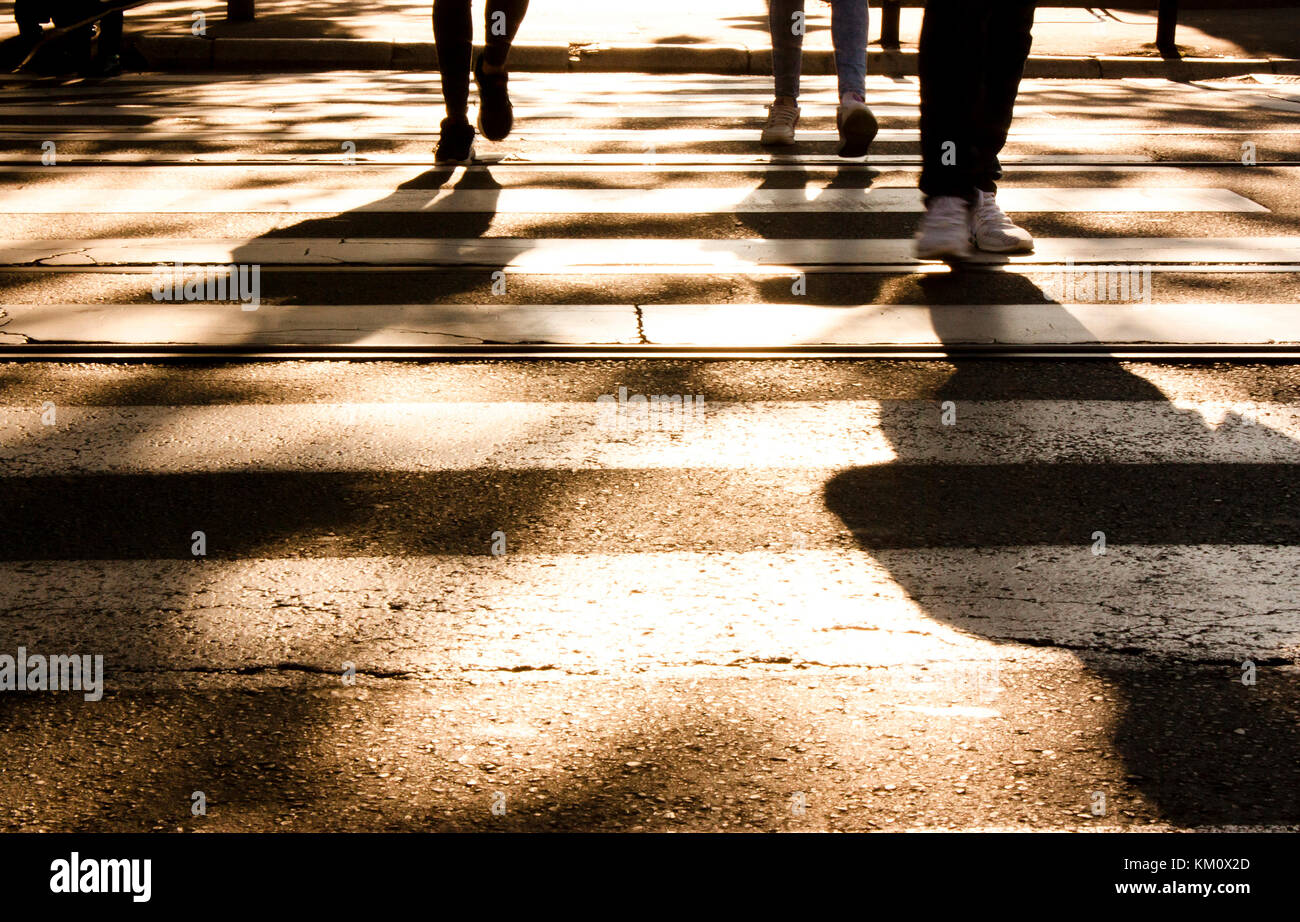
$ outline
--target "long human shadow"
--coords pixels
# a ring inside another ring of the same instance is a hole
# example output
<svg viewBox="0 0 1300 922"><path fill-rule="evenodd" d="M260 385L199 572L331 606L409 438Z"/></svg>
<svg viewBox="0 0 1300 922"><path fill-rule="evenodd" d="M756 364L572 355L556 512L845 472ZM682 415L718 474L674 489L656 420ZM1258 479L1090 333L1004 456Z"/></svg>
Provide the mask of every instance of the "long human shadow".
<svg viewBox="0 0 1300 922"><path fill-rule="evenodd" d="M498 502L495 520L483 509L453 511L459 490L486 491L481 475L377 476L345 471L238 469L174 474L80 471L24 474L26 464L5 469L0 481L10 492L1 508L0 560L33 565L28 592L10 585L0 610L0 647L6 650L106 651L107 705L75 703L80 737L92 747L113 737L113 714L168 695L118 688L122 677L139 672L223 672L235 668L222 656L199 651L206 605L199 595L222 575L209 571L204 562L294 556L309 548L318 556L355 555L359 548L380 546L402 553L423 553L434 547L487 554L492 530L512 527L504 515L527 514L523 489L508 507ZM159 822L170 828L188 812L188 791L201 788L226 804L267 800L300 785L293 766L308 756L330 721L328 709L312 699L285 711L266 747L277 754L254 773L239 769L242 749L228 717L240 709L240 696L213 689L210 704L195 720L175 722L153 730L192 755L183 768L152 776L148 765L129 764L119 781L143 785L148 795L126 804L107 769L115 764L112 751L86 753L86 744L47 739L48 751L75 756L90 770L80 779L84 790L100 792L96 806L81 813L81 828L144 828ZM69 437L95 443L112 438L112 414L90 415L58 426L38 427L13 450L15 462L45 450L58 457ZM0 726L17 729L41 721L70 701L7 695L0 705ZM170 606L157 611L137 606L120 570L127 561L163 563L129 572L169 584ZM160 372L127 387L113 406L151 405L149 395ZM450 171L432 169L399 187L427 189L431 200L450 178ZM69 565L76 576L71 586L45 585L39 560ZM457 232L480 235L488 231L493 210L461 216ZM292 235L319 236L330 219L313 218L286 230ZM329 662L289 663L291 667L328 670L345 659L346 639ZM202 530L210 542L205 561L193 558L190 540L193 531ZM387 515L373 503L380 490L398 506L396 515ZM491 177L470 172L474 189L498 189ZM267 669L280 668L273 637L267 637ZM192 403L222 402L225 393L199 393ZM119 457L129 465L135 443L118 444ZM355 539L345 548L325 539L341 532ZM32 825L49 825L35 799ZM263 324L274 321L266 306L251 315ZM189 557L194 568L178 571L174 563ZM148 426L136 436L142 442L154 437ZM28 617L31 605L41 606L42 618ZM181 700L180 709L195 714L194 705Z"/></svg>
<svg viewBox="0 0 1300 922"><path fill-rule="evenodd" d="M203 619L193 600L215 578L200 560L177 580L174 561L191 559L189 536L195 528L206 531L210 562L270 558L489 553L489 536L498 529L517 536L536 518L563 514L576 481L572 476L547 470L487 474L481 470L416 473L249 469L176 473L72 472L0 477L7 496L0 508L0 560L66 562L87 573L38 619L26 618L22 599L12 612L0 611L1 649L132 650L129 664L109 655L108 684L122 671L228 671L234 667L221 656L197 659L190 621ZM184 717L156 731L188 761L153 778L147 765L115 762L112 751L82 755L82 791L97 792L98 801L80 814L79 828L139 828L161 822L169 828L188 807L189 791L201 788L225 806L273 801L290 791L310 802L313 782L296 769L330 729L332 706L307 697L281 713L274 737L253 741L261 756L253 770L241 764L250 745L239 725L251 705L238 693L213 691L208 702L179 699L173 710ZM344 237L405 231L412 222L429 235L484 236L495 210L427 215L383 211L383 199L357 212L310 218L263 236ZM171 561L164 578L156 566L143 571L152 579L168 578L172 607L155 611L134 604L120 577L112 593L94 585L99 561L110 574L118 561ZM111 749L114 716L136 708L163 713L149 703L168 696L168 692L112 692L116 705L76 707L77 737ZM62 725L51 702L25 698L0 701L0 726ZM349 657L351 637L344 637L328 652L287 661L268 654L252 669L326 671ZM125 389L109 406L152 406L169 373L160 371ZM483 270L456 270L426 299L433 304L452 293L478 290ZM451 171L434 168L398 188L427 190L432 201L454 177ZM68 433L53 427L33 430L23 449L61 452ZM107 417L80 421L72 435L90 444L115 437ZM473 170L460 179L467 189L500 189L487 170ZM369 273L373 303L390 303L392 296L382 272ZM195 394L193 404L245 401L247 394L219 392ZM119 444L120 457L129 462L133 444ZM621 379L617 371L609 370L610 391ZM43 822L38 799L32 824ZM265 323L270 305L253 316ZM13 768L17 753L1 761Z"/></svg>
<svg viewBox="0 0 1300 922"><path fill-rule="evenodd" d="M362 244L369 238L414 238L435 242L444 238L483 239L489 235L502 188L485 165L465 169L458 178L454 167L442 166L430 168L395 187L394 192L361 207L326 217L311 217L269 231L234 249L230 260L236 264L262 264L259 244L279 238L314 238L329 241L345 239ZM284 345L280 320L283 308L298 303L337 308L351 307L359 320L370 304L435 304L453 302L470 292L487 290L494 265L415 265L422 275L436 283L426 289L407 267L386 267L381 261L364 272L323 273L313 265L263 265L262 280L266 304L250 316L254 323L244 334L243 343L270 342ZM480 207L464 211L438 210L435 201L454 200L459 193L477 194ZM346 332L352 316L344 316L341 327L331 326L331 342L345 345L362 337L365 331L359 328L351 338ZM420 211L407 211L410 191L428 195ZM403 209L385 207L401 198Z"/></svg>
<svg viewBox="0 0 1300 922"><path fill-rule="evenodd" d="M960 361L935 396L934 426L919 425L904 407L885 408L881 422L898 460L841 472L825 486L825 503L931 618L996 643L1066 648L1117 693L1118 704L1111 733L1113 752L1125 764L1127 790L1109 793L1113 802L1139 798L1177 826L1295 823L1300 820L1300 692L1277 666L1291 665L1300 635L1300 611L1286 594L1300 540L1300 445L1261 424L1247 429L1233 412L1214 430L1195 411L1176 408L1156 386L1111 359L1015 366ZM1194 456L1211 439L1226 438L1271 460L1259 464L1203 460L1144 460L1138 432L1071 431L1081 401L1105 401L1130 412L1127 425L1163 428L1147 458L1180 443ZM951 302L970 279L937 275L926 281L932 304ZM952 327L951 312L935 306L932 321L942 342L970 336ZM1066 335L1082 328L1068 311L1048 305L1051 325ZM1043 302L1043 293L1023 279L1022 303ZM941 408L950 401L957 418L951 427L941 425ZM981 425L1002 434L992 441L973 442ZM1012 686L1003 693L1032 699L1035 689ZM1242 683L1248 661L1257 667L1254 686ZM1096 532L1104 532L1105 553L1097 554ZM1039 444L1017 458L1016 444ZM994 463L962 463L971 460L994 455Z"/></svg>

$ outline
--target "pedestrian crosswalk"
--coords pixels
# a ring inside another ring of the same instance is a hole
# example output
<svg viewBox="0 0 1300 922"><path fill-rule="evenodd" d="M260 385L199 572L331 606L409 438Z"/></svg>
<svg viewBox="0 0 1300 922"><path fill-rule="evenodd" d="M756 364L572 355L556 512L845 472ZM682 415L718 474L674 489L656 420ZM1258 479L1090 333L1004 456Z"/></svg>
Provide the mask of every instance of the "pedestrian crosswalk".
<svg viewBox="0 0 1300 922"><path fill-rule="evenodd" d="M223 671L283 660L328 672L347 660L378 671L432 674L518 668L605 672L768 661L864 667L943 660L1034 659L1037 645L1133 652L1211 662L1292 660L1300 648L1294 612L1299 534L1285 498L1300 456L1300 411L1292 402L1206 397L1226 382L1221 375L1114 366L1125 399L1052 399L1053 385L1022 399L972 399L953 381L935 393L904 383L902 399L764 399L751 383L741 400L705 396L686 414L680 397L637 411L625 392L652 385L635 366L571 382L569 399L465 400L441 370L396 372L381 366L352 374L359 391L442 391L439 401L268 401L259 387L224 401L175 373L174 403L140 403L133 393L160 383L155 371L125 372L118 397L85 392L78 375L42 387L48 406L8 397L0 407L0 459L7 502L0 509L0 602L4 633L37 649L93 640L118 669ZM233 393L262 376L245 371L222 389ZM84 620L87 598L112 618ZM40 371L11 375L19 390Z"/></svg>
<svg viewBox="0 0 1300 922"><path fill-rule="evenodd" d="M557 347L620 348L627 351L654 344L717 350L749 350L870 346L903 351L939 351L956 343L997 348L1086 347L1102 343L1132 352L1156 345L1208 349L1227 343L1261 350L1300 342L1300 322L1293 303L1266 304L1240 303L1227 312L1217 303L1146 304L1139 302L1125 305L1055 304L832 306L763 303L642 305L628 304L423 305L305 304L265 311L237 304L88 305L84 304L7 305L7 326L0 329L0 345L85 342L88 329L99 343L207 344L215 347L272 349L287 342L326 350L340 342L340 330L349 330L347 341L353 348L435 350L467 345L548 344Z"/></svg>
<svg viewBox="0 0 1300 922"><path fill-rule="evenodd" d="M1300 237L1294 233L1294 127L1284 114L1260 109L1250 92L1149 81L1028 81L1007 155L1002 203L1037 235L1034 254L977 257L967 283L920 293L905 280L950 275L948 268L915 260L911 242L918 213L915 80L874 80L870 93L885 126L870 158L843 163L830 152L835 135L827 78L810 78L798 150L766 153L755 145L768 85L762 77L517 75L518 132L471 168L435 168L428 159L439 101L422 74L340 74L312 79L172 76L14 91L0 110L0 208L9 229L0 240L0 267L13 281L0 337L4 348L58 344L389 347L527 345L715 348L1160 346L1285 347L1300 341L1290 310L1300 269ZM256 265L261 289L250 303L153 292L158 270ZM1218 272L1244 281L1233 312L1204 297L1198 278ZM521 291L549 276L569 285L565 299ZM97 296L31 295L43 285ZM403 276L411 276L394 298L374 297ZM301 286L302 272L314 272L311 294ZM690 294L642 297L663 288Z"/></svg>
<svg viewBox="0 0 1300 922"><path fill-rule="evenodd" d="M1300 423L1290 369L1135 364L1103 358L1147 349L1288 352L1300 343L1293 128L1225 95L1166 84L1028 85L1026 112L1051 131L1013 138L1003 202L1037 233L1036 253L953 271L912 258L917 207L912 83L876 81L883 115L903 122L865 162L837 163L825 110L812 106L803 148L781 156L753 150L764 80L632 76L611 87L592 77L518 76L522 134L471 168L435 169L427 155L436 102L422 77L267 78L260 110L239 78L148 77L8 99L0 148L0 346L11 354L139 355L142 346L272 358L303 353L492 356L509 347L622 360L570 363L9 364L0 386L0 651L94 651L106 660L106 707L65 715L53 694L13 701L10 752L35 746L75 778L97 828L135 828L138 814L101 806L203 789L213 794L205 828L274 828L281 808L321 826L332 809L362 830L360 763L407 780L385 828L430 829L489 784L542 816L575 784L567 765L654 766L681 825L717 829L716 806L693 786L722 759L744 763L719 794L750 802L771 768L785 797L813 785L843 798L848 824L892 818L882 782L917 786L923 825L1078 827L1093 791L1106 790L1116 824L1294 823L1294 696L1300 532L1293 506ZM874 349L924 353L1085 350L1103 361L1068 364L636 362L638 354L862 355ZM1095 99L1218 117L1221 127L1147 120L1138 131L1100 135L1079 99ZM60 826L45 766L33 765L27 812L6 824ZM256 732L224 709L279 684L291 700ZM62 748L69 729L101 741L125 726L149 744L149 759L96 747ZM265 740L251 776L233 777L225 727ZM639 92L665 96L649 136L622 122ZM358 725L382 739L353 763L324 759ZM41 135L50 101L99 123ZM647 700L663 705L611 742L624 710ZM673 128L670 114L699 106L715 124ZM594 785L644 796L643 785L593 771ZM138 133L107 121L141 99ZM332 125L319 80L332 80L342 119ZM503 737L527 742L518 765L496 753ZM594 805L567 828L620 820ZM161 752L179 753L176 776L151 772ZM299 803L282 778L291 770L310 780ZM1259 690L1237 682L1243 662L1260 671ZM397 94L408 111L365 113ZM983 782L972 814L952 805ZM1239 161L1244 137L1257 145L1254 168Z"/></svg>
<svg viewBox="0 0 1300 922"><path fill-rule="evenodd" d="M505 271L540 273L619 273L653 271L694 272L849 271L872 266L916 266L911 238L879 239L806 238L650 239L479 237L475 238L301 237L269 235L257 238L119 238L36 240L0 240L0 261L7 265L74 266L147 266L172 263L201 264L252 263L263 265L492 267ZM1260 237L1173 237L1037 238L1034 254L1009 258L992 254L976 254L973 263L1072 267L1087 264L1119 264L1141 268L1161 264L1277 267L1291 272L1300 262L1294 236Z"/></svg>
<svg viewBox="0 0 1300 922"><path fill-rule="evenodd" d="M914 188L835 189L831 188L765 189L753 184L719 188L549 189L524 188L458 189L454 185L434 190L366 188L336 189L306 188L216 189L165 189L152 184L151 177L140 177L151 185L135 188L58 187L51 189L37 185L0 194L0 212L15 214L275 213L296 215L334 212L532 214L550 215L625 214L923 212L923 196ZM1005 209L1021 213L1127 212L1208 213L1267 212L1265 207L1229 190L1209 188L1037 188L1007 190L1000 198Z"/></svg>
<svg viewBox="0 0 1300 922"><path fill-rule="evenodd" d="M370 471L381 461L384 471L509 470L775 470L836 469L898 461L902 450L910 462L971 464L1132 463L1294 464L1300 442L1300 409L1288 404L1201 400L1172 402L1168 407L1106 400L963 401L960 439L934 427L937 416L932 402L870 400L725 402L682 410L680 400L640 419L624 402L616 413L597 401L580 403L496 402L99 407L65 407L53 433L28 408L0 407L0 461L11 474L65 476L86 473L176 474L199 471L303 470ZM348 432L346 440L321 440L321 433Z"/></svg>
<svg viewBox="0 0 1300 922"><path fill-rule="evenodd" d="M761 664L865 670L915 668L925 662L997 667L1063 658L1033 651L1034 645L1112 647L1192 660L1293 659L1299 637L1291 621L1259 615L1223 590L1207 596L1206 563L1277 574L1258 603L1281 608L1295 598L1300 555L1295 548L1154 546L1129 549L1098 566L1085 544L1080 549L1005 547L990 550L827 551L822 549L720 552L525 553L505 563L484 554L288 557L278 555L207 562L150 559L0 562L0 604L24 612L40 604L44 618L21 614L8 627L11 636L29 637L33 649L60 649L89 597L118 617L117 630L150 638L149 642L112 649L110 681L124 673L228 673L268 662L329 675L351 661L370 674L459 679L501 671L615 675L653 664L656 670L713 669ZM987 599L945 582L940 600L916 600L908 591L944 568L957 577L997 584L1008 596L992 627L977 624ZM1158 601L1143 591L1155 576L1163 582ZM179 610L160 631L153 612ZM818 573L824 588L800 577ZM1160 616L1170 607L1179 611L1170 622Z"/></svg>

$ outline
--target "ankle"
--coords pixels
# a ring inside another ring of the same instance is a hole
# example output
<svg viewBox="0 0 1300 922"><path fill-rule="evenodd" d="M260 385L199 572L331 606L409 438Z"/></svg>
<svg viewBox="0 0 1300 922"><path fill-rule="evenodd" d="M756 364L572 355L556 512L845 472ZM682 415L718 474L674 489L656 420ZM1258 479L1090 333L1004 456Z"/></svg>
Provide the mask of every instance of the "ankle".
<svg viewBox="0 0 1300 922"><path fill-rule="evenodd" d="M788 106L793 107L797 105L797 99L793 96L775 96L773 104L775 106Z"/></svg>
<svg viewBox="0 0 1300 922"><path fill-rule="evenodd" d="M937 210L942 211L949 211L969 208L971 203L964 197L950 194L944 195L927 196L924 201L924 205L927 211Z"/></svg>
<svg viewBox="0 0 1300 922"><path fill-rule="evenodd" d="M499 50L494 47L490 46L484 49L481 60L481 68L484 73L491 74L501 74L507 71L508 48Z"/></svg>

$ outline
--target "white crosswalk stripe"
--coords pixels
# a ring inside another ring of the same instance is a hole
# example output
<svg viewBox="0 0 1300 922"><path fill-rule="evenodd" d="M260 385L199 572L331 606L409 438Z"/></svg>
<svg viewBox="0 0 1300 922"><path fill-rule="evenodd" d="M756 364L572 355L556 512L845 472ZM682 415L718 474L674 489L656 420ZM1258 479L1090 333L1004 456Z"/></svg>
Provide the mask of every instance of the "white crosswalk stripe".
<svg viewBox="0 0 1300 922"><path fill-rule="evenodd" d="M293 214L332 212L548 214L552 215L631 214L923 212L923 197L916 188L833 189L808 186L802 189L765 189L754 186L696 188L616 189L544 189L510 188L498 190L444 188L439 190L360 188L341 190L298 188L173 190L156 188L108 189L33 186L0 194L0 214L278 213ZM1035 188L1008 189L999 199L1007 211L1068 213L1089 212L1268 212L1265 207L1229 190L1208 188Z"/></svg>
<svg viewBox="0 0 1300 922"><path fill-rule="evenodd" d="M763 108L752 103L737 102L735 96L693 97L690 105L683 105L676 95L656 98L630 97L623 101L597 98L581 101L583 117L628 118L697 118L701 116L701 105L707 105L709 118L762 118ZM333 117L349 121L400 119L412 109L419 109L417 117L427 117L430 102L397 104L392 101L371 100L368 105L353 99L344 104L330 107ZM77 105L75 114L90 121L106 116L152 117L163 123L176 123L174 109L164 106L133 106L125 110L115 106ZM522 119L574 119L573 105L549 105L540 99L528 101L526 97L516 97L514 107L515 115ZM0 117L31 116L38 120L42 116L59 113L63 107L0 105ZM919 119L918 103L904 105L888 103L872 106L873 112L882 117ZM836 105L829 103L807 103L800 106L802 117L835 118ZM232 108L205 113L210 122L239 121L244 114L242 109ZM1040 106L1024 106L1019 109L1019 116L1027 118L1053 118L1050 112ZM274 109L281 116L293 114L293 106L281 106ZM298 104L306 115L313 106L306 100Z"/></svg>
<svg viewBox="0 0 1300 922"><path fill-rule="evenodd" d="M0 265L22 272L123 269L148 272L160 264L259 266L267 279L294 267L363 272L388 267L428 267L480 277L485 270L531 275L773 278L788 274L939 272L943 267L916 261L907 236L853 237L803 231L733 236L591 232L622 216L814 222L837 216L917 216L924 206L915 184L917 82L872 78L869 94L886 122L879 141L907 145L847 164L826 153L769 153L753 147L770 85L765 78L567 74L526 75L511 83L520 118L512 150L497 162L434 172L426 159L365 148L431 137L440 100L426 75L335 74L341 92L326 106L312 88L288 75L256 81L258 106L248 105L249 78L135 77L113 85L50 88L39 95L18 92L0 108L4 134L33 144L28 160L12 151L0 190L0 214L55 221L63 233L0 239ZM1265 277L1300 270L1300 237L1245 231L1238 220L1273 217L1274 204L1232 173L1156 161L1142 139L1215 138L1234 158L1241 143L1285 145L1300 129L1283 124L1245 124L1236 118L1253 110L1252 94L1150 81L1062 85L1052 81L1025 83L999 201L1012 214L1084 221L1078 235L1041 234L1032 255L976 257L973 264L1069 279L1072 273L1200 274L1230 270ZM150 280L122 283L147 303L102 310L90 304L12 305L0 330L3 343L140 341L227 344L366 344L497 343L738 345L731 315L710 304L505 305L501 305L309 304L247 312L197 301L173 312L149 296ZM794 304L746 304L745 346L946 345L955 337L971 344L1279 344L1298 340L1286 299L1266 295L1231 312L1203 302L1149 304L1151 291L1129 298L1083 297L1061 284L1060 305L1005 304L946 311L940 336L925 306L902 304L833 309ZM204 144L275 139L329 139L320 151L265 162L200 166ZM451 222L410 236L348 231L348 221L385 216L490 216L481 236L460 236ZM833 79L811 77L799 139L814 145L832 141ZM193 153L62 153L79 138L105 142L180 142ZM1120 228L1143 216L1183 223L1171 234L1096 232L1103 222ZM273 232L240 237L222 230L233 218L280 218ZM338 216L339 234L293 233L296 216ZM1078 94L1136 102L1099 120ZM135 232L148 215L181 219L180 231ZM63 167L38 166L38 143L54 136ZM1131 151L1079 149L1100 136L1132 139ZM94 233L67 235L81 219L99 221ZM1152 117L1170 106L1188 116L1177 121ZM1069 182L1068 173L1092 170L1086 181ZM1020 185L1018 171L1044 173ZM898 173L867 180L871 168ZM700 116L713 124L673 125ZM1218 125L1194 120L1218 114Z"/></svg>
<svg viewBox="0 0 1300 922"><path fill-rule="evenodd" d="M960 427L942 426L939 406L933 401L877 401L709 403L681 395L627 402L627 395L613 392L604 399L585 403L317 404L99 408L62 407L57 432L43 428L40 409L0 407L0 462L13 474L139 473L168 474L199 471L304 470L635 470L696 468L718 470L808 469L817 471L897 461L902 443L908 462L958 464L1142 463L1287 464L1300 462L1300 410L1289 405L1215 401L1141 402L1089 401L962 401Z"/></svg>
<svg viewBox="0 0 1300 922"><path fill-rule="evenodd" d="M36 649L61 649L90 597L141 643L122 649L114 667L155 671L234 669L265 660L270 637L283 660L333 670L347 660L377 671L456 676L488 670L547 668L581 674L621 674L648 662L663 670L788 660L793 665L866 668L930 663L1051 660L1053 655L1014 642L1039 640L1061 646L1096 644L1099 635L1153 655L1229 661L1266 656L1293 656L1300 647L1300 628L1284 612L1300 590L1300 551L1292 547L1153 546L1115 549L1100 561L1083 541L1074 548L1006 547L992 550L768 551L721 553L522 554L501 560L485 555L211 561L196 569L193 560L0 562L0 606L13 613L10 626ZM1246 598L1208 576L1216 571L1278 574ZM980 623L981 585L1002 586L1003 611L994 628ZM174 612L167 630L185 637L185 644L151 643L159 612ZM953 575L924 601L912 598L906 588L941 572ZM1157 575L1165 590L1157 599L1146 589Z"/></svg>
<svg viewBox="0 0 1300 922"><path fill-rule="evenodd" d="M1086 532L1073 544L1031 542L985 548L807 548L852 528L819 507L838 470L887 470L898 463L952 466L1025 465L1044 472L1056 465L1217 465L1216 470L1300 461L1300 410L1289 404L1244 405L1182 398L1174 401L962 401L958 425L944 428L936 401L746 402L710 405L699 422L676 430L601 427L595 403L318 404L60 407L57 428L42 427L39 407L0 406L0 457L9 478L126 476L153 490L177 474L246 478L266 470L301 476L342 471L383 478L404 472L599 472L720 486L740 471L771 484L750 518L806 503L816 517L798 526L813 531L745 552L686 552L636 547L566 554L517 548L503 559L468 546L462 555L249 555L203 563L170 559L0 561L0 602L6 629L35 649L61 649L75 635L88 598L134 643L113 650L117 670L232 670L265 660L272 636L277 660L324 668L349 660L373 669L437 676L520 668L617 675L650 662L663 669L771 661L859 668L946 662L1036 661L1069 655L1040 646L1106 648L1219 662L1300 654L1300 631L1293 616L1300 550L1289 546L1184 542L1126 546L1117 533L1106 555L1097 557ZM548 520L553 530L578 529L579 505ZM182 643L156 642L160 611ZM996 587L997 618L989 620L990 587ZM199 508L191 516L197 529L211 513Z"/></svg>
<svg viewBox="0 0 1300 922"><path fill-rule="evenodd" d="M255 238L126 238L0 241L0 265L84 266L145 265L174 263L333 266L343 264L501 267L534 273L735 272L782 269L842 271L873 265L900 266L917 264L911 239L734 239L442 238L307 238L268 236ZM1009 258L1017 265L1084 265L1186 263L1300 266L1300 251L1295 237L1215 238L1038 238L1033 254ZM977 253L972 262L992 264L1008 263L1008 257Z"/></svg>
<svg viewBox="0 0 1300 922"><path fill-rule="evenodd" d="M577 346L588 344L757 349L805 346L872 346L936 351L960 345L1125 346L1130 350L1153 346L1236 344L1277 347L1300 344L1300 314L1293 304L1160 304L1137 300L1097 304L819 306L769 303L659 304L281 305L241 303L236 291L225 304L162 301L147 305L62 304L6 306L0 345L36 342L249 346L299 345L373 347L402 347L547 343ZM150 276L141 276L140 289L150 289Z"/></svg>
<svg viewBox="0 0 1300 922"><path fill-rule="evenodd" d="M557 151L537 154L482 155L474 164L449 171L453 177L486 172L496 176L546 167L547 171L568 170L588 171L615 170L633 172L731 172L741 168L744 173L832 168L848 172L884 165L896 170L919 171L919 155L875 155L845 160L832 155L783 154L706 154L655 152L569 154ZM404 167L429 167L428 155L333 152L270 154L242 151L237 154L189 152L184 156L185 170L227 168L233 165L283 166L327 164L338 167L366 166L381 176L384 169L405 173ZM1090 172L1168 173L1175 164L1158 166L1147 165L1153 158L1144 154L1084 154L1052 153L1030 156L1010 155L1002 160L1006 165L1033 166L1036 172L1075 171L1085 165ZM94 167L94 175L102 177L116 165L150 165L163 181L176 171L175 161L149 154L115 152L59 156L68 180L76 183L76 170ZM7 173L49 172L48 167L34 165L30 156L10 160L0 156L0 165Z"/></svg>
<svg viewBox="0 0 1300 922"><path fill-rule="evenodd" d="M319 123L289 122L279 125L192 128L148 127L128 131L119 126L65 128L47 123L19 127L7 125L0 131L0 141L82 140L123 142L268 141L341 141L363 135L392 139L396 138L433 139L428 118L414 118L384 122L365 120ZM759 120L753 128L520 128L511 135L518 141L564 143L622 142L643 145L697 144L719 142L753 145ZM1268 139L1292 146L1300 129L1234 129L1190 127L1151 128L1136 124L1108 124L1090 132L1090 137L1140 138L1185 137L1196 139L1226 138L1235 140ZM1073 131L1011 130L1009 140L1020 142L1037 141L1067 146L1079 136ZM919 142L918 129L882 128L876 138L882 142ZM839 140L835 129L812 128L797 132L802 142L833 142Z"/></svg>

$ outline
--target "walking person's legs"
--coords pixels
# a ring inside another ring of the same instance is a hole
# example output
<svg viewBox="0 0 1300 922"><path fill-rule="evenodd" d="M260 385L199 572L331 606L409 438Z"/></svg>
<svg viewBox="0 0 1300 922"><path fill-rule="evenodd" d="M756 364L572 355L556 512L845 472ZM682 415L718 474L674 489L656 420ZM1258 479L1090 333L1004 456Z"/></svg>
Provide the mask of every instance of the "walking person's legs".
<svg viewBox="0 0 1300 922"><path fill-rule="evenodd" d="M773 103L768 108L769 114L761 136L761 143L768 145L793 145L800 110L797 103L800 87L803 39L806 27L804 0L769 0L769 28L771 41L775 96Z"/></svg>
<svg viewBox="0 0 1300 922"><path fill-rule="evenodd" d="M925 198L925 208L916 242L916 255L922 259L958 260L970 257L969 228L970 203L974 196L973 162L974 114L980 103L984 48L983 34L988 18L987 0L930 0L925 9L919 45L920 133L922 164L919 186Z"/></svg>
<svg viewBox="0 0 1300 922"><path fill-rule="evenodd" d="M506 69L508 57L511 47L529 7L529 0L488 0L485 11L485 45L483 55L486 67L491 71L501 71Z"/></svg>
<svg viewBox="0 0 1300 922"><path fill-rule="evenodd" d="M840 97L855 95L860 99L865 99L865 80L867 69L867 50L869 15L867 0L830 0L831 9L832 37L836 67L838 91Z"/></svg>
<svg viewBox="0 0 1300 922"><path fill-rule="evenodd" d="M86 70L87 76L105 77L116 76L122 72L121 54L124 23L124 13L119 10L106 15L100 22L94 55Z"/></svg>
<svg viewBox="0 0 1300 922"><path fill-rule="evenodd" d="M470 0L434 0L432 10L434 35L446 115L441 124L439 141L435 156L435 163L463 163L472 159L474 131L468 120L468 102L470 67L473 48L473 33Z"/></svg>
<svg viewBox="0 0 1300 922"><path fill-rule="evenodd" d="M970 220L972 244L981 251L1000 253L1028 252L1034 248L1032 236L1008 217L996 201L996 184L1002 175L999 156L1006 142L1025 63L1030 52L1035 6L1034 0L1007 0L994 6L987 25L984 88L972 138L973 158L972 178L975 188Z"/></svg>
<svg viewBox="0 0 1300 922"><path fill-rule="evenodd" d="M43 39L43 23L50 21L51 16L46 3L41 0L15 0L14 7L14 18L19 30L20 35L30 46Z"/></svg>
<svg viewBox="0 0 1300 922"><path fill-rule="evenodd" d="M1025 64L1030 52L1036 0L1006 0L995 5L987 25L984 90L981 101L981 109L974 124L973 147L973 178L976 189L988 192L996 192L996 181L1001 178L1001 168L998 156L1006 142Z"/></svg>
<svg viewBox="0 0 1300 922"><path fill-rule="evenodd" d="M992 192L1001 170L996 157L1005 142L1020 77L1028 51L1034 6L1032 0L929 0L923 22L919 54L922 172L919 184L927 205L915 246L919 259L959 260L971 256L971 243L992 252L1022 252L1032 249L1032 238L1001 211ZM1020 15L1008 16L1009 9Z"/></svg>
<svg viewBox="0 0 1300 922"><path fill-rule="evenodd" d="M433 26L446 113L440 128L440 138L435 158L438 163L465 163L472 159L475 132L468 119L469 74L474 73L480 90L479 128L489 140L499 140L507 136L513 124L513 113L509 98L507 61L511 46L528 7L528 0L488 0L486 11L486 30L484 51L478 61L473 61L473 30L471 0L433 0Z"/></svg>
<svg viewBox="0 0 1300 922"><path fill-rule="evenodd" d="M489 140L500 140L508 136L513 125L513 110L509 99L507 61L512 44L529 6L529 0L488 0L486 7L486 34L484 51L475 63L474 72L479 89L480 101L479 128Z"/></svg>
<svg viewBox="0 0 1300 922"><path fill-rule="evenodd" d="M865 102L865 87L869 14L867 0L830 0L832 8L832 39L835 56L839 102L837 110L837 125L840 134L839 155L845 157L858 157L866 154L878 131L878 122Z"/></svg>
<svg viewBox="0 0 1300 922"><path fill-rule="evenodd" d="M975 159L973 144L975 114L980 105L983 88L984 34L988 17L988 0L930 0L925 10L919 45L920 126L922 166L919 188L928 197L955 197L972 198L974 190L973 167Z"/></svg>

